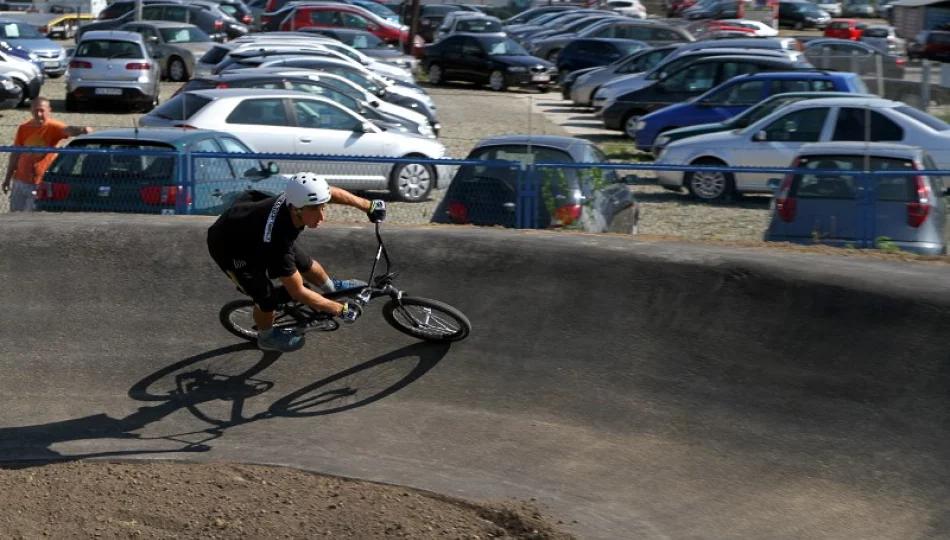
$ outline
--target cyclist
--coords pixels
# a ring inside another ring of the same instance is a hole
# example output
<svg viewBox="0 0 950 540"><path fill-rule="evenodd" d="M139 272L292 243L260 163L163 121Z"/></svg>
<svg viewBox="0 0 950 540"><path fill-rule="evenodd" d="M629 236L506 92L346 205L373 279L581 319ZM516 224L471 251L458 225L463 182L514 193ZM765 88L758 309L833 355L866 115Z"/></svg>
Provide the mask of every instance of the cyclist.
<svg viewBox="0 0 950 540"><path fill-rule="evenodd" d="M207 241L210 255L241 291L254 300L253 318L259 334L258 344L261 349L288 352L300 349L304 344L303 336L273 328L276 309L281 300L272 279L278 279L292 299L317 309L340 317L344 323L353 323L361 313L360 307L353 303L340 303L328 299L304 284L304 279L326 293L367 284L358 280L335 280L330 278L325 270L294 242L305 227L316 228L325 220L327 203L342 204L363 210L373 223L385 220L386 210L383 200L367 200L342 189L329 186L324 178L308 171L291 176L282 194L273 196L254 190L245 193L208 228Z"/></svg>

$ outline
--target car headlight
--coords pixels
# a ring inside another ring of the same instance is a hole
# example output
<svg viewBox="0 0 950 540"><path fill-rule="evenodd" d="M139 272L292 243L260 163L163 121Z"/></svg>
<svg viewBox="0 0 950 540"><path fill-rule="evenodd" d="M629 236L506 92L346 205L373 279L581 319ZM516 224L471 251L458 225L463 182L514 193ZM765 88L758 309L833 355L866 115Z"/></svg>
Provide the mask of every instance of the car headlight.
<svg viewBox="0 0 950 540"><path fill-rule="evenodd" d="M528 67L516 66L511 66L507 68L507 71L514 73L524 73L528 71Z"/></svg>
<svg viewBox="0 0 950 540"><path fill-rule="evenodd" d="M671 140L669 136L667 136L663 135L663 136L658 137L655 142L655 146L659 147L661 148L666 146L670 141Z"/></svg>
<svg viewBox="0 0 950 540"><path fill-rule="evenodd" d="M645 121L641 120L635 124L635 130L637 131L641 131L645 129L646 129L647 124Z"/></svg>

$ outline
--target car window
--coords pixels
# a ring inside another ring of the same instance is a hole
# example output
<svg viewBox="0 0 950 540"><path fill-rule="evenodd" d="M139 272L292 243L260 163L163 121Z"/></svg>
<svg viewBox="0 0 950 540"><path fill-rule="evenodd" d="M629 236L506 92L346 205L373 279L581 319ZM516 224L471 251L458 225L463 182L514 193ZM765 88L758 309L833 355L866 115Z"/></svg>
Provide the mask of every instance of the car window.
<svg viewBox="0 0 950 540"><path fill-rule="evenodd" d="M225 179L234 178L234 174L225 158L203 157L197 156L194 162L194 177L197 182L204 182ZM189 151L194 152L222 152L217 143L211 137L190 143L189 147Z"/></svg>
<svg viewBox="0 0 950 540"><path fill-rule="evenodd" d="M87 58L110 58L133 59L144 59L143 49L139 44L128 41L106 40L91 40L82 42L77 49L75 56Z"/></svg>
<svg viewBox="0 0 950 540"><path fill-rule="evenodd" d="M718 79L721 81L727 81L738 75L755 73L759 71L759 68L756 64L744 62L729 61L722 63L720 73Z"/></svg>
<svg viewBox="0 0 950 540"><path fill-rule="evenodd" d="M796 92L827 91L836 91L835 84L829 80L818 80L814 79L794 80L786 79L784 80L774 80L772 81L770 94L776 94Z"/></svg>
<svg viewBox="0 0 950 540"><path fill-rule="evenodd" d="M946 186L942 176L936 175L931 175L929 178L933 185L934 193L937 198L944 198ZM940 170L940 169L930 156L931 155L924 155L923 165L926 170Z"/></svg>
<svg viewBox="0 0 950 540"><path fill-rule="evenodd" d="M162 6L144 6L142 13L142 18L146 20L161 20L162 16Z"/></svg>
<svg viewBox="0 0 950 540"><path fill-rule="evenodd" d="M649 31L649 40L660 41L679 41L683 39L677 33L667 29L657 28L650 28Z"/></svg>
<svg viewBox="0 0 950 540"><path fill-rule="evenodd" d="M252 159L228 158L230 163L236 176L242 179L259 179L261 176L261 164L258 160ZM218 140L224 152L233 153L248 154L253 153L250 148L239 141L228 137L223 137Z"/></svg>
<svg viewBox="0 0 950 540"><path fill-rule="evenodd" d="M299 82L290 82L290 90L299 91L321 96L332 100L342 105L348 109L356 110L360 107L356 100L344 94L321 85L311 83Z"/></svg>
<svg viewBox="0 0 950 540"><path fill-rule="evenodd" d="M805 199L856 199L860 178L860 174L847 174L836 172L808 172L801 174L796 174L790 186L789 197ZM852 170L851 162L846 159L842 160L831 159L823 157L804 157L799 161L798 168L817 171L825 171Z"/></svg>
<svg viewBox="0 0 950 540"><path fill-rule="evenodd" d="M704 100L708 103L714 104L735 106L740 105L752 105L760 102L763 88L767 81L761 80L756 80L733 84L715 93Z"/></svg>
<svg viewBox="0 0 950 540"><path fill-rule="evenodd" d="M344 28L365 29L370 26L375 26L365 18L355 14L345 12L341 14Z"/></svg>
<svg viewBox="0 0 950 540"><path fill-rule="evenodd" d="M573 163L570 155L563 151L545 147L531 146L530 151L526 145L502 145L478 148L472 151L466 159L472 161L511 161L523 163ZM477 184L489 191L494 187L505 190L510 190L512 195L516 189L518 178L518 171L507 167L502 167L491 165L463 165L459 169L452 183L451 189L460 187L465 184ZM544 175L545 179L552 175Z"/></svg>
<svg viewBox="0 0 950 540"><path fill-rule="evenodd" d="M202 43L211 41L210 37L203 31L196 27L181 27L179 28L161 28L160 32L164 41L169 44L180 43ZM227 50L222 48L218 49Z"/></svg>
<svg viewBox="0 0 950 540"><path fill-rule="evenodd" d="M311 11L309 19L311 24L331 26L342 26L342 21L338 12L326 10L321 10L319 11Z"/></svg>
<svg viewBox="0 0 950 540"><path fill-rule="evenodd" d="M868 28L863 32L862 36L872 38L886 38L890 35L888 29L880 28Z"/></svg>
<svg viewBox="0 0 950 540"><path fill-rule="evenodd" d="M500 23L491 19L473 18L459 21L455 29L460 32L489 33L495 33L503 31Z"/></svg>
<svg viewBox="0 0 950 540"><path fill-rule="evenodd" d="M171 6L166 6L162 16L162 20L178 22L190 22L190 12L187 8Z"/></svg>
<svg viewBox="0 0 950 540"><path fill-rule="evenodd" d="M146 39L151 38L159 38L158 34L153 28L144 26L140 26L135 29L135 32L140 34L146 38Z"/></svg>
<svg viewBox="0 0 950 540"><path fill-rule="evenodd" d="M183 93L170 99L152 111L150 114L159 118L170 120L184 120L191 117L206 105L211 102L211 99L191 94Z"/></svg>
<svg viewBox="0 0 950 540"><path fill-rule="evenodd" d="M844 107L840 108L832 140L839 141L873 141L877 142L890 141L902 141L904 134L903 129L895 122L878 112L867 108Z"/></svg>
<svg viewBox="0 0 950 540"><path fill-rule="evenodd" d="M829 112L828 107L819 107L795 111L778 118L765 128L767 141L788 142L817 142L820 138L825 121Z"/></svg>
<svg viewBox="0 0 950 540"><path fill-rule="evenodd" d="M347 131L354 131L361 125L360 121L340 108L324 102L293 99L293 106L298 127Z"/></svg>
<svg viewBox="0 0 950 540"><path fill-rule="evenodd" d="M146 181L174 182L176 157L151 154L115 153L65 153L59 155L50 168L47 174L54 176L70 176L86 178L125 178ZM76 141L68 146L72 149L80 149L101 150L105 149L122 150L126 152L149 152L174 151L175 149L169 145L139 141L88 141Z"/></svg>
<svg viewBox="0 0 950 540"><path fill-rule="evenodd" d="M214 46L205 53L198 61L205 64L217 64L221 62L230 51L231 47L219 46Z"/></svg>
<svg viewBox="0 0 950 540"><path fill-rule="evenodd" d="M285 110L283 100L279 98L261 98L259 99L246 99L236 106L226 120L227 123L234 124L266 125L279 126L289 126L290 122Z"/></svg>
<svg viewBox="0 0 950 540"><path fill-rule="evenodd" d="M672 74L666 79L662 83L666 90L672 92L691 92L704 91L712 88L715 82L716 73L718 66L715 62L704 63L692 65Z"/></svg>
<svg viewBox="0 0 950 540"><path fill-rule="evenodd" d="M950 124L949 124L938 118L912 107L906 106L895 107L895 111L910 117L937 131L945 131L950 130Z"/></svg>

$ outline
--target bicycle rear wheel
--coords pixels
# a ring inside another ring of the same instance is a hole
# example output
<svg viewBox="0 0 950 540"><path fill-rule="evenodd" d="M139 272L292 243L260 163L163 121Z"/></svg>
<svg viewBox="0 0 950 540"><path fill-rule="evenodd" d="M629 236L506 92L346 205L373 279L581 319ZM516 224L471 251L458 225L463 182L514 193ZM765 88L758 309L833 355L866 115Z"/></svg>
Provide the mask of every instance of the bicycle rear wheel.
<svg viewBox="0 0 950 540"><path fill-rule="evenodd" d="M447 304L434 300L422 298L403 297L400 301L391 300L383 306L382 313L386 321L397 330L416 338L432 342L452 342L464 340L470 333L472 328L470 321L462 312Z"/></svg>
<svg viewBox="0 0 950 540"><path fill-rule="evenodd" d="M253 319L254 302L250 299L240 299L226 303L219 312L219 319L222 325L231 333L238 337L251 341L256 341L258 337L257 329ZM296 327L297 321L282 309L278 309L275 314L274 328L291 327Z"/></svg>

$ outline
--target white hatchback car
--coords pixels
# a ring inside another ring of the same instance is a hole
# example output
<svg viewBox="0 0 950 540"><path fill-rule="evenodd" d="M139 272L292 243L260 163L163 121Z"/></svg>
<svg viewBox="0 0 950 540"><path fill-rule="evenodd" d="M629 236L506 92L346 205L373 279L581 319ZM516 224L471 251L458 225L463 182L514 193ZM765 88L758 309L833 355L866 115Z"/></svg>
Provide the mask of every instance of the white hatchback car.
<svg viewBox="0 0 950 540"><path fill-rule="evenodd" d="M242 89L216 89L183 92L139 120L141 126L171 125L185 128L219 130L236 135L262 153L307 154L338 156L362 156L382 158L409 158L438 159L446 157L446 149L440 142L419 136L382 130L356 113L331 100L319 96L284 90ZM314 160L295 160L281 169L285 172L299 172L288 168L298 168L324 175L330 184L349 190L387 190L400 200L408 202L423 202L432 190L447 185L451 172L450 167L423 163L349 162Z"/></svg>
<svg viewBox="0 0 950 540"><path fill-rule="evenodd" d="M805 100L787 105L743 129L695 136L671 143L661 152L654 164L665 166L679 166L787 168L800 148L807 143L844 141L890 142L919 147L930 153L942 171L950 168L950 124L901 102L874 97L837 97ZM659 185L671 188L686 187L693 196L708 201L728 198L735 193L772 192L767 181L777 173L767 172L732 173L715 171L688 172L664 170L656 172Z"/></svg>

